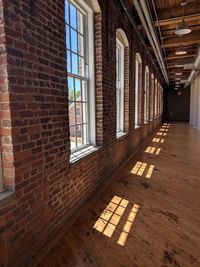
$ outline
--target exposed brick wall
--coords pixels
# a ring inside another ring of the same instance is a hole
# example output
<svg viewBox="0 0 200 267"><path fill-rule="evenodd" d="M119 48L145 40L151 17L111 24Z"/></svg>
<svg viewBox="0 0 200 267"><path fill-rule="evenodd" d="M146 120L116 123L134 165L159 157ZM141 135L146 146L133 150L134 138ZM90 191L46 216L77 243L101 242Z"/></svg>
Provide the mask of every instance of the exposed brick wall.
<svg viewBox="0 0 200 267"><path fill-rule="evenodd" d="M4 184L15 191L15 198L0 204L0 266L25 266L56 232L61 228L76 209L93 191L101 180L106 177L127 157L160 122L160 118L143 126L143 93L140 98L140 113L141 127L134 131L134 95L135 53L139 52L144 62L140 89L143 92L144 67L147 63L151 72L155 72L130 23L118 1L98 0L102 11L95 14L95 50L96 108L97 144L103 146L100 150L73 164L69 164L70 152L66 72L64 0L34 1L21 0L17 1L0 0L0 70L1 76L0 80L1 144L3 156ZM116 139L116 68L116 31L119 27L124 31L129 41L129 69L125 73L125 86L129 86L129 92L125 89L129 104L125 107L126 125L129 130L126 136L120 139Z"/></svg>

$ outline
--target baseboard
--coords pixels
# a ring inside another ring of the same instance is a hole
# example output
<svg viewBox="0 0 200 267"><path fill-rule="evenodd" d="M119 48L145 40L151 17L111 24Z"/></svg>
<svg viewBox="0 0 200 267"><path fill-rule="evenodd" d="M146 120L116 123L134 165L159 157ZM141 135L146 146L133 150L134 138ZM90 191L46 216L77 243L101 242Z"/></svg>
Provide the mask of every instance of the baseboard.
<svg viewBox="0 0 200 267"><path fill-rule="evenodd" d="M99 181L93 189L89 197L84 197L81 201L77 203L72 212L68 214L65 221L60 227L60 228L51 239L47 240L46 244L42 247L38 253L34 256L30 263L27 264L27 267L36 267L57 243L62 237L64 235L65 235L70 228L91 204L90 205L90 200L101 193L114 179L116 177L116 173L118 173L135 155L154 134L160 126L163 123L160 123L152 132L152 133L143 140L129 157L128 157L112 172L108 175L101 179Z"/></svg>

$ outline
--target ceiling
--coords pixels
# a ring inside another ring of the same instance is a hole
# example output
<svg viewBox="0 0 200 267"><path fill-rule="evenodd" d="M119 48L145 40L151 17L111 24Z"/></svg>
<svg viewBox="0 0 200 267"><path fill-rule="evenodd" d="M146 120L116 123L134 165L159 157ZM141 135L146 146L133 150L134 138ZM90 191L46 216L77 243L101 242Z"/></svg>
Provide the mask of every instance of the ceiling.
<svg viewBox="0 0 200 267"><path fill-rule="evenodd" d="M184 8L184 16L185 20L192 30L192 32L186 35L181 38L175 34L175 31L182 20L183 16L183 7L180 5L183 0L146 0L152 19L160 46L162 48L162 52L166 67L170 85L174 85L177 77L176 72L183 73L179 76L183 80L187 80L191 71L191 63L194 63L195 58L197 51L197 49L200 44L200 0L187 0L187 4ZM144 29L135 11L135 15L138 26L145 39L147 43L149 43L146 34ZM187 55L175 55L175 52L181 44L187 51ZM178 64L187 64L187 70L185 66L180 68L175 67ZM153 56L153 50L149 44L149 48L152 52Z"/></svg>

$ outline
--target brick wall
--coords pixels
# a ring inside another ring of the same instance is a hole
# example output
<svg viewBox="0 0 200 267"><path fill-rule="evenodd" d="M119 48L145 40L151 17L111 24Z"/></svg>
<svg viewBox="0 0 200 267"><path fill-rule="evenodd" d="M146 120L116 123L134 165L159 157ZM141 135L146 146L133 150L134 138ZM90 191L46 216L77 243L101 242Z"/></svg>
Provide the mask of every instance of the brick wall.
<svg viewBox="0 0 200 267"><path fill-rule="evenodd" d="M66 73L64 0L32 1L22 0L16 1L0 0L0 80L1 144L3 160L3 176L6 187L15 192L14 196L6 201L0 203L0 266L25 266L67 221L77 207L88 198L102 179L107 178L119 164L124 161L160 122L160 118L143 126L143 93L140 97L141 110L140 114L142 126L134 131L134 97L135 53L139 52L143 61L143 76L145 64L149 65L150 73L155 71L143 47L138 42L138 38L120 4L117 0L113 1L99 0L100 10L95 15L95 56L96 100L97 144L103 147L98 151L73 164L69 164L70 152ZM126 121L125 125L129 130L127 135L120 139L116 139L116 90L115 71L116 31L120 27L126 34L129 41L129 60L125 57L130 69L125 71L126 82L126 98L129 102L125 107ZM143 92L144 76L141 80L141 92ZM128 83L130 92L127 92Z"/></svg>

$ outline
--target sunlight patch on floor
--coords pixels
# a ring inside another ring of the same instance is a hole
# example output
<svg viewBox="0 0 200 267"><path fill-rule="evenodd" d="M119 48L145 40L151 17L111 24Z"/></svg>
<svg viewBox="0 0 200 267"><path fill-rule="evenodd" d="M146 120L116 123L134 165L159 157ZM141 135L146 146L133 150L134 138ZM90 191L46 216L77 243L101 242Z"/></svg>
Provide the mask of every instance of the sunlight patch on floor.
<svg viewBox="0 0 200 267"><path fill-rule="evenodd" d="M99 218L94 225L93 228L100 232L101 232L106 236L111 238L123 214L129 202L128 200L121 198L117 196L114 196L113 198L102 213Z"/></svg>
<svg viewBox="0 0 200 267"><path fill-rule="evenodd" d="M148 164L143 162L138 161L134 166L131 171L132 174L140 176L144 176L144 177L149 179L152 176L154 168L154 165L149 165L149 166L148 168Z"/></svg>
<svg viewBox="0 0 200 267"><path fill-rule="evenodd" d="M148 146L145 151L145 153L154 154L159 155L161 150L161 148L159 148Z"/></svg>
<svg viewBox="0 0 200 267"><path fill-rule="evenodd" d="M122 245L120 246L124 246L127 240L129 234L131 230L133 224L135 220L137 214L140 207L139 205L135 204L134 204L123 227L123 229L117 242L117 244Z"/></svg>

